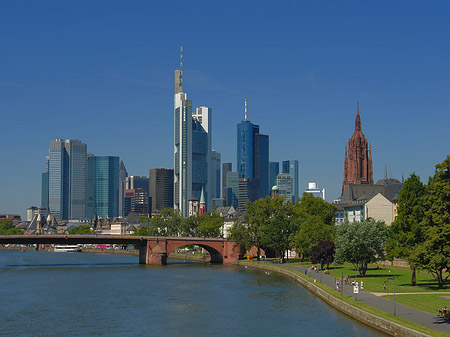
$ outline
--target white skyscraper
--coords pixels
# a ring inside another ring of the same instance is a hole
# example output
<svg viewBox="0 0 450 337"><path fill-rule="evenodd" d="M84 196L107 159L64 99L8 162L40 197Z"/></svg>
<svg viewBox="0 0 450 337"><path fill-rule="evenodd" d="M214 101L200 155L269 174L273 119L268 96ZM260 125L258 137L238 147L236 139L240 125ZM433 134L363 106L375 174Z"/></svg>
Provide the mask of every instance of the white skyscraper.
<svg viewBox="0 0 450 337"><path fill-rule="evenodd" d="M192 111L192 102L187 99L187 94L183 92L182 73L182 49L181 47L181 65L180 69L175 71L174 114L174 208L179 210L183 216L188 216L188 203L189 199L194 198L200 199L202 188L205 192L205 197L208 209L210 209L212 196L208 184L210 176L212 136L212 109L207 107L198 107L194 113Z"/></svg>

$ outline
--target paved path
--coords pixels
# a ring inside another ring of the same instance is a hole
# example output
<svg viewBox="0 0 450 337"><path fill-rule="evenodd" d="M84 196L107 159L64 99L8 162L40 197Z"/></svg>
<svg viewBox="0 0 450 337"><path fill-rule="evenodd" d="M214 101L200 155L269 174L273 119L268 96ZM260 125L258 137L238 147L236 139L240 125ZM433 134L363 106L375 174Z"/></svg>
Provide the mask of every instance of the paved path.
<svg viewBox="0 0 450 337"><path fill-rule="evenodd" d="M445 295L449 295L450 293L450 292L414 292L398 293L397 291L396 295L416 295L428 294ZM374 295L379 296L393 295L393 293L379 292L370 292Z"/></svg>
<svg viewBox="0 0 450 337"><path fill-rule="evenodd" d="M411 321L436 330L446 333L450 335L450 321L441 316L435 315L418 310L396 303L396 315ZM379 309L394 314L394 302L365 291L360 291L357 295L357 300ZM317 282L321 282L335 289L336 289L336 284L332 268L329 275L323 273L310 270L307 270L307 274L317 280ZM355 294L353 294L353 287L349 285L344 285L343 290L344 294L355 298ZM293 265L286 263L282 266L292 269L305 273L305 269L297 265ZM268 263L272 264L272 261L265 261Z"/></svg>

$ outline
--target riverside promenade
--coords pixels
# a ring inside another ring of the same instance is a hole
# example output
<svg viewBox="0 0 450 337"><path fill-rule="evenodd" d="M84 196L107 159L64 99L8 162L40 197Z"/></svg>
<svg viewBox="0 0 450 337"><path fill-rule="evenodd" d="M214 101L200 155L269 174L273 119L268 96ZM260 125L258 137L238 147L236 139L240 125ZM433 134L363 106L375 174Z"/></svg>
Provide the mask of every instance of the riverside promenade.
<svg viewBox="0 0 450 337"><path fill-rule="evenodd" d="M441 308L436 308L436 315L421 311L396 303L396 315L403 318L427 327L450 335L450 321L441 316L437 315L437 310ZM392 314L394 313L394 302L383 298L372 293L360 290L357 296L357 300L376 308ZM328 286L336 290L336 284L334 274L333 275L334 270L330 268L330 274L325 274L321 271L306 270L307 275ZM353 286L344 284L341 290L345 294L351 297L356 298L355 294L353 292ZM305 273L305 268L288 263L284 263L282 266L289 269L300 271L301 273ZM261 261L273 267L273 263L271 260ZM359 284L362 278L358 278ZM340 275L337 276L340 282Z"/></svg>

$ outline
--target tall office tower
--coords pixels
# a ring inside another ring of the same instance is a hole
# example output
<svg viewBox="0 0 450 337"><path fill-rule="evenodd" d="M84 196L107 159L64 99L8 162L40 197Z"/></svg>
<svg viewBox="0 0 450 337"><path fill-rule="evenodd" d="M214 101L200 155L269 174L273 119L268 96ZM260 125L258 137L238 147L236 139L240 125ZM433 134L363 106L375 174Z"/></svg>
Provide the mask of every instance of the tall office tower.
<svg viewBox="0 0 450 337"><path fill-rule="evenodd" d="M279 162L270 162L269 165L269 186L271 190L272 188L272 187L276 185L276 178L279 173Z"/></svg>
<svg viewBox="0 0 450 337"><path fill-rule="evenodd" d="M245 99L245 119L237 125L237 168L240 178L244 178L248 179L257 180L257 183L248 185L251 186L258 186L258 198L262 198L269 195L269 136L261 134L259 130L259 126L251 123L247 118L247 99Z"/></svg>
<svg viewBox="0 0 450 337"><path fill-rule="evenodd" d="M229 205L227 203L226 195L227 191L227 174L232 171L232 163L223 163L222 166L222 197L225 201L225 205Z"/></svg>
<svg viewBox="0 0 450 337"><path fill-rule="evenodd" d="M181 47L181 64L180 69L175 71L174 110L174 208L180 211L183 216L188 217L188 203L189 199L194 198L200 199L202 189L204 190L207 207L210 210L211 191L208 182L211 181L209 168L211 164L212 134L212 109L207 107L201 107L196 109L195 113L192 112L192 102L187 99L187 94L183 92L182 74L183 76L182 59L183 56Z"/></svg>
<svg viewBox="0 0 450 337"><path fill-rule="evenodd" d="M208 183L210 187L210 195L211 199L214 198L220 198L221 191L220 187L221 187L220 181L221 175L221 154L218 152L213 150L211 153L211 163L210 167L211 171L210 173L211 181ZM212 209L212 205L210 202L211 207Z"/></svg>
<svg viewBox="0 0 450 337"><path fill-rule="evenodd" d="M281 173L277 175L277 181L278 193L280 197L286 196L286 201L292 201L293 197L292 196L292 185L293 187L292 179L293 181L292 176L288 173Z"/></svg>
<svg viewBox="0 0 450 337"><path fill-rule="evenodd" d="M125 180L128 176L128 174L125 166L122 160L121 159L119 166L119 216L121 217L125 215L123 215L124 201L125 181Z"/></svg>
<svg viewBox="0 0 450 337"><path fill-rule="evenodd" d="M298 160L288 160L282 162L282 173L287 173L291 175L292 179L292 186L291 190L292 194L292 203L295 203L300 196L299 193L299 165Z"/></svg>
<svg viewBox="0 0 450 337"><path fill-rule="evenodd" d="M247 205L248 201L252 202L258 199L260 195L259 190L259 182L257 179L245 178L239 178L238 203L238 209L245 210Z"/></svg>
<svg viewBox="0 0 450 337"><path fill-rule="evenodd" d="M82 220L86 218L86 171L87 145L78 140L58 139L50 142L49 157L49 213L59 220L78 219Z"/></svg>
<svg viewBox="0 0 450 337"><path fill-rule="evenodd" d="M237 172L228 172L227 175L226 180L227 184L226 199L226 206L232 206L236 209L238 208L238 204L239 184L239 173Z"/></svg>
<svg viewBox="0 0 450 337"><path fill-rule="evenodd" d="M125 189L135 189L139 188L144 189L148 191L149 189L149 178L145 176L130 176L125 178Z"/></svg>
<svg viewBox="0 0 450 337"><path fill-rule="evenodd" d="M173 194L174 190L174 170L172 169L159 168L149 169L149 196L151 199L151 209L149 209L149 213L154 213L159 212L165 208L173 208L174 202Z"/></svg>
<svg viewBox="0 0 450 337"><path fill-rule="evenodd" d="M100 217L109 218L117 217L119 213L119 157L109 156L95 156L92 154L88 154L87 163L87 177L86 210L87 218L93 218L95 213Z"/></svg>
<svg viewBox="0 0 450 337"><path fill-rule="evenodd" d="M46 156L46 168L44 173L42 173L42 177L41 186L42 186L41 193L41 208L45 208L48 213L49 207L49 156Z"/></svg>
<svg viewBox="0 0 450 337"><path fill-rule="evenodd" d="M140 188L130 189L125 190L124 211L124 216L128 216L130 212L134 213L141 216L149 216L149 197L148 190Z"/></svg>

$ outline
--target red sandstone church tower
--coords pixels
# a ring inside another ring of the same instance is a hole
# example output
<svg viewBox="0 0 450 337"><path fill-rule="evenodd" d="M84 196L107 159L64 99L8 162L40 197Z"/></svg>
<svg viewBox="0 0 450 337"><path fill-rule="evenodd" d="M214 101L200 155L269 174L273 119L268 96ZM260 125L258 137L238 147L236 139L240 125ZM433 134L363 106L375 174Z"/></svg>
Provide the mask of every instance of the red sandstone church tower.
<svg viewBox="0 0 450 337"><path fill-rule="evenodd" d="M344 167L344 180L342 190L342 195L349 184L373 184L373 174L372 161L371 148L361 130L361 122L359 112L359 101L357 104L357 113L355 121L355 131L348 143L348 151L346 144Z"/></svg>

